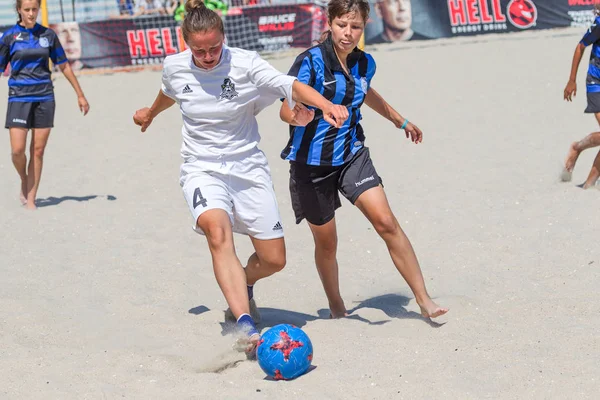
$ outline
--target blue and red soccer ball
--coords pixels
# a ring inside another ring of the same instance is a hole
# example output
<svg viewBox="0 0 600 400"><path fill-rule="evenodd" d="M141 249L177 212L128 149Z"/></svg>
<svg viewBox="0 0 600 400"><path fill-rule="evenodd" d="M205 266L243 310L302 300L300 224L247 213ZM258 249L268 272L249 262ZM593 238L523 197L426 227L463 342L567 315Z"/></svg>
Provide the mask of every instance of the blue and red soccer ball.
<svg viewBox="0 0 600 400"><path fill-rule="evenodd" d="M271 328L262 334L257 346L256 354L258 363L262 370L269 376L277 380L290 380L302 375L308 371L312 363L313 353L312 343L309 338L303 330L292 325L286 324L279 324Z"/></svg>

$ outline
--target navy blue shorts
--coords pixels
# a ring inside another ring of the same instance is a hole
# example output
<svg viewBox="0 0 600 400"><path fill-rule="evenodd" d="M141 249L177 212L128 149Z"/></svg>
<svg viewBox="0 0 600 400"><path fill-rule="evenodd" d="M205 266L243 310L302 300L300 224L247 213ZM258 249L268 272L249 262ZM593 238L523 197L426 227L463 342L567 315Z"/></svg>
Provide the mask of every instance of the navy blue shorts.
<svg viewBox="0 0 600 400"><path fill-rule="evenodd" d="M587 113L600 113L600 92L591 92L593 93L588 92L587 95L587 106L584 112Z"/></svg>
<svg viewBox="0 0 600 400"><path fill-rule="evenodd" d="M8 103L5 128L23 128L27 129L38 128L53 128L55 110L55 101L33 102L9 102Z"/></svg>
<svg viewBox="0 0 600 400"><path fill-rule="evenodd" d="M304 219L314 225L323 225L334 218L336 209L341 207L339 192L349 201L354 204L360 195L369 189L378 186L383 183L372 162L368 148L362 147L353 157L350 161L341 166L313 166L290 161L290 190L292 207L295 215L297 225Z"/></svg>

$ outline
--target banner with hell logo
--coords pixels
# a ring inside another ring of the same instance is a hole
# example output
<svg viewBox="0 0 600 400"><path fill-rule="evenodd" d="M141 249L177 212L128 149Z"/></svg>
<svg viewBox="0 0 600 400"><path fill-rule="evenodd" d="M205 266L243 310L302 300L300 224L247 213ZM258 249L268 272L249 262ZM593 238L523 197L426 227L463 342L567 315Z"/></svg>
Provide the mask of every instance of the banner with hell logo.
<svg viewBox="0 0 600 400"><path fill-rule="evenodd" d="M187 48L182 36L180 24L170 16L146 16L134 18L106 20L81 23L75 22L64 22L49 25L56 32L75 71L87 68L110 68L136 65L161 64L166 56L180 52ZM264 52L274 52L293 47L308 47L321 33L326 22L322 6L308 3L283 5L243 7L231 8L223 19L225 31L226 42L229 46ZM10 26L0 27L0 35Z"/></svg>
<svg viewBox="0 0 600 400"><path fill-rule="evenodd" d="M408 40L416 40L510 32L573 26L588 26L594 21L594 0L411 0L378 0L374 5L376 13L369 21L366 32L366 43L370 44Z"/></svg>
<svg viewBox="0 0 600 400"><path fill-rule="evenodd" d="M420 40L511 32L574 26L586 28L594 21L594 0L375 0L365 32L366 45L408 40ZM184 50L186 46L183 40L179 23L169 16L151 16L134 18L87 22L66 22L49 25L56 32L74 69L115 67L163 63L164 57ZM229 46L264 52L277 52L291 47L303 49L311 46L327 26L326 9L319 4L303 3L230 8L227 15L223 17L226 39ZM0 27L1 33L10 27Z"/></svg>

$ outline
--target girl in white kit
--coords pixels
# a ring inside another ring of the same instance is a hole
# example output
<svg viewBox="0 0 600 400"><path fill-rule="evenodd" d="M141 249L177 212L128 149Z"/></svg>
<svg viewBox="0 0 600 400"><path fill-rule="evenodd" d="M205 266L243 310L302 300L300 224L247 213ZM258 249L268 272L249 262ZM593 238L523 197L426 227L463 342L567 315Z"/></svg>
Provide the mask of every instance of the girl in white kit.
<svg viewBox="0 0 600 400"><path fill-rule="evenodd" d="M186 4L186 16L182 25L182 32L188 49L178 54L168 56L164 61L161 89L151 107L138 110L133 117L143 133L159 113L178 102L183 119L181 155L184 161L180 170L180 184L194 219L194 230L206 237L213 262L214 273L230 309L238 324L247 334L246 353L253 355L259 335L250 311L254 283L281 270L286 263L284 235L267 159L258 146L260 139L255 115L267 105L281 98L287 99L292 109L300 102L323 110L323 118L332 125L340 127L348 117L347 108L332 104L311 87L275 69L255 52L229 47L224 44L224 29L222 19L213 11L208 9L201 0L189 0ZM234 232L249 236L255 249L244 268L236 255L233 239Z"/></svg>

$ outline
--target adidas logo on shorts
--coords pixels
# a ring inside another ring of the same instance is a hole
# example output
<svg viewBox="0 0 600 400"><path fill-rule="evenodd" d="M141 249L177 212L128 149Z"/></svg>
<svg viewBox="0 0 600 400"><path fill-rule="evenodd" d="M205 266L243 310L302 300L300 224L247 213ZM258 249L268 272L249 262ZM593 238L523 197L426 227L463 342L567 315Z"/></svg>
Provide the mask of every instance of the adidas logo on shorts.
<svg viewBox="0 0 600 400"><path fill-rule="evenodd" d="M184 94L191 93L193 92L189 86L190 85L186 85L183 90L182 93Z"/></svg>
<svg viewBox="0 0 600 400"><path fill-rule="evenodd" d="M283 228L280 222L277 222L273 228L272 230L275 231L279 230L283 230Z"/></svg>

